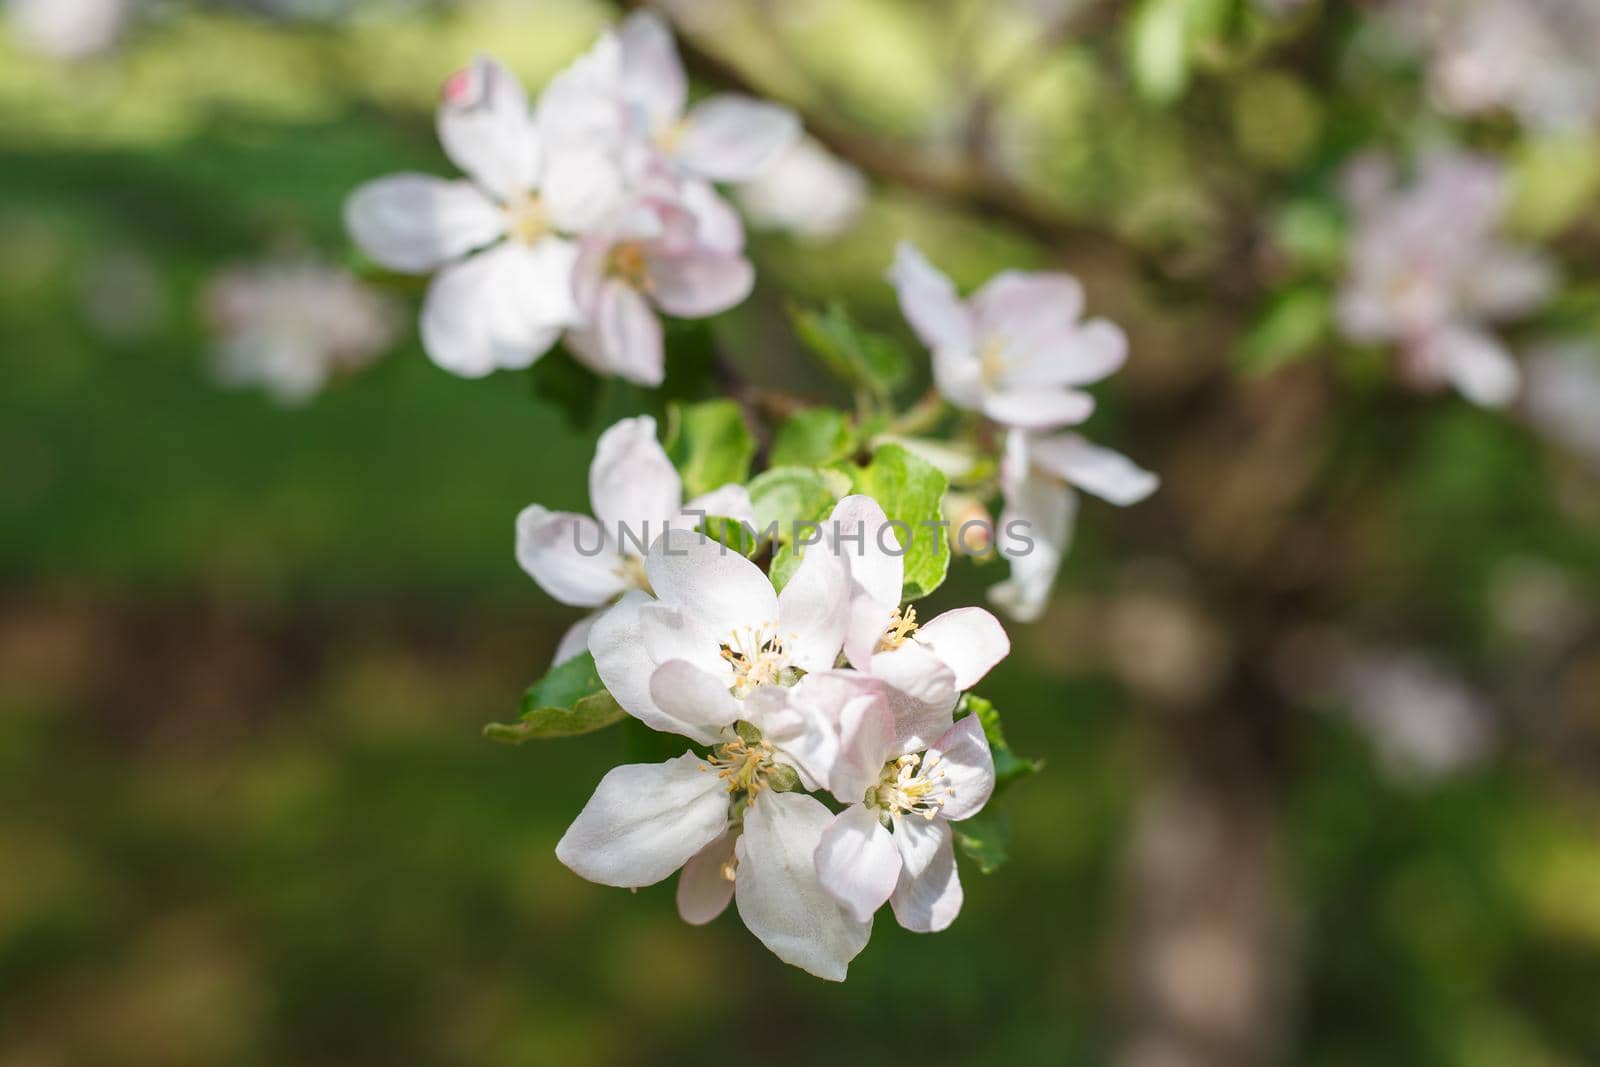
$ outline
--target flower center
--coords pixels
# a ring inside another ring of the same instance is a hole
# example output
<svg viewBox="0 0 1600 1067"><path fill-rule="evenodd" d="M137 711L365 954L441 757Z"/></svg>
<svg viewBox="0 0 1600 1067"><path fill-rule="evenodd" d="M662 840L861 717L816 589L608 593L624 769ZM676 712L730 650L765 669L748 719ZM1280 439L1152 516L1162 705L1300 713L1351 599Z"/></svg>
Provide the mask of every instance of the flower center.
<svg viewBox="0 0 1600 1067"><path fill-rule="evenodd" d="M618 576L627 586L648 592L653 593L643 559L637 555L624 554L614 569Z"/></svg>
<svg viewBox="0 0 1600 1067"><path fill-rule="evenodd" d="M783 636L776 631L776 623L769 622L752 629L730 632L729 641L720 646L720 655L733 669L733 683L730 688L734 695L742 699L757 687L765 685L794 685L804 673L789 664L787 650Z"/></svg>
<svg viewBox="0 0 1600 1067"><path fill-rule="evenodd" d="M665 155L674 155L680 146L687 127L686 121L679 120L658 126L652 133L651 140L658 151Z"/></svg>
<svg viewBox="0 0 1600 1067"><path fill-rule="evenodd" d="M997 338L991 338L984 343L979 353L980 365L980 378L985 385L991 388L995 387L1010 367L1012 361L1007 353L1004 341Z"/></svg>
<svg viewBox="0 0 1600 1067"><path fill-rule="evenodd" d="M504 209L507 216L507 231L512 240L530 246L552 233L553 228L549 214L539 197L533 194L526 194L508 202Z"/></svg>
<svg viewBox="0 0 1600 1067"><path fill-rule="evenodd" d="M632 288L641 292L649 292L654 286L649 273L647 256L642 242L632 241L619 244L610 250L607 265L607 273L622 280Z"/></svg>
<svg viewBox="0 0 1600 1067"><path fill-rule="evenodd" d="M918 628L915 608L912 604L902 608L897 608L891 616L888 626L875 647L874 652L894 651L909 640Z"/></svg>
<svg viewBox="0 0 1600 1067"><path fill-rule="evenodd" d="M932 821L955 791L948 785L946 769L940 756L935 755L926 759L916 754L908 754L886 764L877 785L868 791L865 802L893 819L898 819L905 814L913 814Z"/></svg>
<svg viewBox="0 0 1600 1067"><path fill-rule="evenodd" d="M732 739L716 747L701 769L716 771L718 777L726 781L729 793L743 792L752 800L759 791L769 785L769 778L777 771L773 746L765 740L749 741L737 735Z"/></svg>

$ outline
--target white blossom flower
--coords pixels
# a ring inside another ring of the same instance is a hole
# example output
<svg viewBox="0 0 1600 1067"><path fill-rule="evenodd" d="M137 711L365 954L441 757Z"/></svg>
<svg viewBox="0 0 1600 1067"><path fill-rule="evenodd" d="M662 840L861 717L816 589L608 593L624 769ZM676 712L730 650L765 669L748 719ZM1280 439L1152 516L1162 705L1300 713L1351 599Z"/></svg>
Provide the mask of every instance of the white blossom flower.
<svg viewBox="0 0 1600 1067"><path fill-rule="evenodd" d="M886 684L885 697L894 718L895 740L907 750L923 747L948 728L960 693L972 687L1009 653L1010 642L999 622L986 610L976 607L958 608L919 623L914 606L901 607L905 553L882 507L869 496L851 495L838 502L824 527L847 565L851 581L849 622L843 649L852 667ZM912 529L911 536L937 536L925 529Z"/></svg>
<svg viewBox="0 0 1600 1067"><path fill-rule="evenodd" d="M392 302L367 287L345 271L308 259L235 267L220 272L204 291L205 309L219 340L212 359L215 377L226 386L261 386L283 403L301 404L319 392L333 375L367 366L392 343L398 328L398 312Z"/></svg>
<svg viewBox="0 0 1600 1067"><path fill-rule="evenodd" d="M9 0L5 8L10 29L19 44L28 49L57 60L72 61L87 59L105 52L115 46L125 30L132 14L132 0Z"/></svg>
<svg viewBox="0 0 1600 1067"><path fill-rule="evenodd" d="M753 286L754 270L739 248L708 244L707 233L714 233L715 222L707 226L687 205L666 198L643 201L607 227L584 238L575 268L574 293L586 325L567 334L568 345L575 356L595 370L650 386L660 385L664 375L664 352L661 326L651 305L680 318L698 318L717 314L743 301Z"/></svg>
<svg viewBox="0 0 1600 1067"><path fill-rule="evenodd" d="M797 142L770 170L738 187L734 195L752 223L762 228L787 231L804 238L822 240L837 237L854 224L867 203L868 181L856 168L838 159L814 139L806 138Z"/></svg>
<svg viewBox="0 0 1600 1067"><path fill-rule="evenodd" d="M1093 412L1094 399L1079 388L1103 379L1121 367L1127 355L1127 339L1120 328L1104 319L1080 320L1083 303L1082 287L1069 274L1002 271L965 302L959 296L952 282L909 243L901 242L888 277L898 291L901 311L932 355L935 380L940 392L956 407L979 412L1004 425L1032 429L1050 429L1081 422Z"/></svg>
<svg viewBox="0 0 1600 1067"><path fill-rule="evenodd" d="M1533 354L1528 363L1528 384L1525 397L1528 414L1536 427L1581 457L1596 471L1600 471L1600 348L1586 342L1571 342L1543 346Z"/></svg>
<svg viewBox="0 0 1600 1067"><path fill-rule="evenodd" d="M601 434L589 472L589 496L596 517L549 510L537 504L527 506L516 519L516 557L520 566L552 597L565 604L598 609L570 628L558 646L554 662L559 664L586 650L589 632L602 611L630 589L649 589L644 563L645 550L667 529L692 530L703 516L722 516L755 525L747 490L737 485L725 485L683 504L683 482L656 437L656 421L647 415L618 422Z"/></svg>
<svg viewBox="0 0 1600 1067"><path fill-rule="evenodd" d="M408 273L436 273L422 311L421 331L426 351L441 367L468 378L532 365L580 315L573 299L572 274L578 248L563 236L581 233L604 221L621 196L621 180L609 145L546 135L546 128L561 130L562 109L541 108L536 119L516 77L492 59L483 57L445 82L437 129L445 151L470 180L451 180L415 173L396 174L359 187L346 204L346 223L356 243L381 266Z"/></svg>
<svg viewBox="0 0 1600 1067"><path fill-rule="evenodd" d="M1385 771L1401 782L1423 784L1474 766L1487 757L1495 745L1493 712L1481 695L1458 676L1424 656L1404 651L1367 651L1354 654L1343 670L1342 688L1348 700L1350 717L1375 745Z"/></svg>
<svg viewBox="0 0 1600 1067"><path fill-rule="evenodd" d="M1159 487L1159 476L1144 470L1119 453L1093 444L1075 432L1044 436L1013 430L1008 434L1001 472L1005 500L1000 522L1002 554L1010 560L1011 576L990 590L990 599L1018 621L1035 621L1043 612L1070 541L1078 503L1074 486L1118 506L1129 506L1145 499Z"/></svg>
<svg viewBox="0 0 1600 1067"><path fill-rule="evenodd" d="M844 739L829 782L830 791L848 807L831 821L816 848L815 859L820 884L857 920L867 921L887 900L901 926L919 933L946 929L959 913L963 895L955 860L952 824L978 814L993 791L995 775L991 751L977 715L966 716L920 752L896 743L894 725L886 707L880 704L851 712L841 731Z"/></svg>
<svg viewBox="0 0 1600 1067"><path fill-rule="evenodd" d="M1425 160L1412 187L1397 190L1393 169L1385 161L1370 157L1357 162L1346 173L1346 195L1357 218L1338 315L1342 331L1355 342L1398 344L1405 374L1419 387L1432 388L1448 382L1470 400L1483 406L1502 407L1515 395L1521 381L1517 365L1486 325L1527 314L1547 298L1555 280L1550 266L1532 252L1507 243L1494 234L1508 194L1500 167L1487 158L1442 153Z"/></svg>

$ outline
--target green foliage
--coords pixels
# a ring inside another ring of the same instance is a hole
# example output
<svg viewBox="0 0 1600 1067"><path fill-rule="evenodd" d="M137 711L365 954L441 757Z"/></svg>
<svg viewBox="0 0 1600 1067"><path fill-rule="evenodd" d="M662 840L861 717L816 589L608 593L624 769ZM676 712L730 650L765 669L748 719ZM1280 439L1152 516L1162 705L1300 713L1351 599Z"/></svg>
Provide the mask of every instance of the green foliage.
<svg viewBox="0 0 1600 1067"><path fill-rule="evenodd" d="M792 416L779 427L770 452L770 461L773 466L822 467L848 457L855 445L849 417L834 408L807 408Z"/></svg>
<svg viewBox="0 0 1600 1067"><path fill-rule="evenodd" d="M957 720L971 714L978 717L990 746L995 766L995 797L1015 782L1039 772L1043 767L1042 761L1021 758L1014 754L1004 736L999 712L991 702L975 694L967 693L954 713Z"/></svg>
<svg viewBox="0 0 1600 1067"><path fill-rule="evenodd" d="M836 470L795 467L774 467L750 481L749 490L759 532L763 532L776 523L777 539L770 572L774 585L781 590L799 562L792 543L797 523L817 522L827 517L839 499L851 492L851 483L848 477Z"/></svg>
<svg viewBox="0 0 1600 1067"><path fill-rule="evenodd" d="M796 309L791 312L795 328L800 338L833 374L855 387L867 389L884 398L906 380L911 364L905 350L891 338L862 329L839 302L831 302L821 311Z"/></svg>
<svg viewBox="0 0 1600 1067"><path fill-rule="evenodd" d="M1290 290L1277 296L1243 339L1237 356L1240 369L1248 373L1266 373L1312 354L1317 344L1324 338L1331 323L1332 305L1325 287L1312 285Z"/></svg>
<svg viewBox="0 0 1600 1067"><path fill-rule="evenodd" d="M731 400L721 399L671 409L666 450L683 477L686 497L693 498L729 484L742 484L747 478L757 447L737 403Z"/></svg>
<svg viewBox="0 0 1600 1067"><path fill-rule="evenodd" d="M529 385L536 397L559 410L570 427L579 432L588 433L597 428L601 410L595 401L602 388L602 382L593 372L579 363L564 347L558 346L536 362L527 371Z"/></svg>
<svg viewBox="0 0 1600 1067"><path fill-rule="evenodd" d="M942 584L947 573L950 555L943 531L937 524L942 522L942 499L949 485L945 474L899 445L887 444L878 448L867 466L846 465L840 468L850 473L853 492L869 495L881 505L889 519L902 525L895 528L896 535L905 549L903 597L909 600L929 595Z"/></svg>
<svg viewBox="0 0 1600 1067"><path fill-rule="evenodd" d="M527 690L522 701L522 711L518 721L511 724L492 723L485 726L484 734L488 739L511 744L520 744L529 740L570 737L600 730L625 719L625 713L605 689L599 678L592 654L584 653L552 668L546 676Z"/></svg>
<svg viewBox="0 0 1600 1067"><path fill-rule="evenodd" d="M993 873L1009 859L1009 822L1004 813L985 809L968 819L952 824L956 843L966 855L978 865L980 872L987 875Z"/></svg>

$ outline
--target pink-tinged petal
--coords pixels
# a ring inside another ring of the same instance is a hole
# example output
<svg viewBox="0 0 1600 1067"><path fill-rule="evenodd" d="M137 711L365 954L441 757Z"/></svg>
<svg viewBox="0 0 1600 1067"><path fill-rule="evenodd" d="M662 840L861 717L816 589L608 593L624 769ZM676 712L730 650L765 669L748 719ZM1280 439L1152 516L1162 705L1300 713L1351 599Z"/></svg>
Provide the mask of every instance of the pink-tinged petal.
<svg viewBox="0 0 1600 1067"><path fill-rule="evenodd" d="M673 525L688 529L693 528L706 517L724 517L744 523L753 528L757 522L748 491L744 486L730 484L718 488L691 500L685 505L680 519Z"/></svg>
<svg viewBox="0 0 1600 1067"><path fill-rule="evenodd" d="M682 485L679 475L657 439L657 425L651 416L642 416L620 420L604 432L599 439L589 473L589 500L607 535L630 552L640 541L647 548L679 511L682 501ZM625 528L629 537L625 539L620 531Z"/></svg>
<svg viewBox="0 0 1600 1067"><path fill-rule="evenodd" d="M536 187L540 157L539 144L524 90L514 75L492 58L479 57L471 66L455 73L446 81L437 119L438 134L445 152L459 168L504 202L527 193Z"/></svg>
<svg viewBox="0 0 1600 1067"><path fill-rule="evenodd" d="M551 512L538 505L529 505L519 514L516 521L515 553L518 564L554 599L571 606L592 607L607 603L627 589L620 570L621 559L599 524L587 516Z"/></svg>
<svg viewBox="0 0 1600 1067"><path fill-rule="evenodd" d="M938 813L944 820L959 821L970 817L982 809L992 795L995 783L995 774L992 753L980 721L976 715L968 715L938 739L928 750L923 770L936 763L946 789L945 803Z"/></svg>
<svg viewBox="0 0 1600 1067"><path fill-rule="evenodd" d="M682 734L701 744L714 744L719 738L719 731L689 726L658 708L651 695L651 679L658 665L650 656L642 635L641 608L652 601L643 591L634 590L625 594L617 604L597 620L590 633L589 649L595 660L598 675L612 696L625 711L653 729L668 733L691 728L693 732Z"/></svg>
<svg viewBox="0 0 1600 1067"><path fill-rule="evenodd" d="M827 670L834 665L844 640L849 608L850 580L843 561L820 543L805 548L802 560L778 598L779 632L784 635L791 664L807 672Z"/></svg>
<svg viewBox="0 0 1600 1067"><path fill-rule="evenodd" d="M650 688L653 702L667 715L680 724L672 731L689 737L693 732L702 736L718 734L722 727L731 725L740 718L740 702L733 697L726 683L726 675L709 673L687 660L672 660L658 666L651 678Z"/></svg>
<svg viewBox="0 0 1600 1067"><path fill-rule="evenodd" d="M659 16L650 11L637 11L624 20L616 33L622 49L622 91L625 99L647 116L652 128L661 128L680 120L687 98L687 77L678 55L671 31Z"/></svg>
<svg viewBox="0 0 1600 1067"><path fill-rule="evenodd" d="M1008 436L1001 471L1005 500L997 535L997 549L1010 562L1010 579L991 587L990 599L1011 617L1023 622L1033 622L1043 613L1063 558L1069 546L1077 507L1077 494L1059 479L1039 473L1032 466L1028 435L1014 430Z"/></svg>
<svg viewBox="0 0 1600 1067"><path fill-rule="evenodd" d="M889 272L889 280L897 291L902 312L925 346L939 358L942 351L951 357L977 352L972 314L959 297L951 280L936 268L911 243L902 241L897 247L895 260Z"/></svg>
<svg viewBox="0 0 1600 1067"><path fill-rule="evenodd" d="M588 648L589 635L595 624L607 609L600 609L581 618L566 631L558 644L552 662L552 666L557 666L586 652Z"/></svg>
<svg viewBox="0 0 1600 1067"><path fill-rule="evenodd" d="M557 845L556 856L578 875L596 883L621 887L643 887L663 880L727 831L729 805L726 784L691 752L663 763L624 765L613 769L602 779L588 803Z"/></svg>
<svg viewBox="0 0 1600 1067"><path fill-rule="evenodd" d="M939 932L951 925L959 913L964 897L956 865L952 840L947 838L942 844L926 870L918 877L913 878L904 873L890 902L897 920L902 927L913 932Z"/></svg>
<svg viewBox="0 0 1600 1067"><path fill-rule="evenodd" d="M871 923L854 920L822 887L815 869L815 851L833 816L817 799L803 794L762 792L746 812L744 832L737 845L738 863L735 897L740 916L754 935L779 958L822 979L844 981L849 962L864 948L870 936Z"/></svg>
<svg viewBox="0 0 1600 1067"><path fill-rule="evenodd" d="M735 881L729 876L734 870L736 833L728 832L694 855L683 867L677 884L676 901L680 916L690 925L704 925L718 917L732 900Z"/></svg>
<svg viewBox="0 0 1600 1067"><path fill-rule="evenodd" d="M446 268L433 279L425 299L420 324L424 347L437 366L463 377L482 377L498 369L522 369L532 364L549 349L561 332L560 318L552 314L562 302L570 309L570 290L564 280L560 294L549 290L558 282L563 249L555 247L544 253L504 243ZM542 242L559 247L562 242Z"/></svg>
<svg viewBox="0 0 1600 1067"><path fill-rule="evenodd" d="M709 630L693 615L683 609L658 602L641 605L640 612L641 636L652 660L659 664L674 660L686 661L718 679L722 688L727 691L733 683L732 669L720 653L720 646L728 637Z"/></svg>
<svg viewBox="0 0 1600 1067"><path fill-rule="evenodd" d="M878 784L887 762L905 750L896 745L894 715L881 689L863 691L844 700L835 714L838 738L836 754L823 779L829 790L842 804L860 804L869 790Z"/></svg>
<svg viewBox="0 0 1600 1067"><path fill-rule="evenodd" d="M940 346L932 349L932 366L935 384L941 394L954 405L965 410L981 410L988 389L984 381L982 362L977 350L967 347Z"/></svg>
<svg viewBox="0 0 1600 1067"><path fill-rule="evenodd" d="M552 156L571 150L602 150L622 144L627 132L626 110L620 94L622 79L622 48L615 33L608 32L601 35L594 46L549 81L540 94L535 111L535 124L546 153Z"/></svg>
<svg viewBox="0 0 1600 1067"><path fill-rule="evenodd" d="M649 262L650 293L657 306L669 314L683 318L701 318L720 313L740 303L749 295L754 283L754 271L749 261L741 255L721 252L707 248L698 248L684 254L667 257L652 257Z"/></svg>
<svg viewBox="0 0 1600 1067"><path fill-rule="evenodd" d="M681 203L695 222L694 241L705 248L732 254L742 253L745 243L743 222L737 210L716 192L710 182L689 178L681 182L678 194Z"/></svg>
<svg viewBox="0 0 1600 1067"><path fill-rule="evenodd" d="M848 569L851 585L844 649L850 664L865 670L901 599L904 569L903 556L894 553L898 546L896 535L880 505L868 495L856 494L843 498L830 515L824 526L825 543L831 544Z"/></svg>
<svg viewBox="0 0 1600 1067"><path fill-rule="evenodd" d="M894 818L892 838L902 858L906 877L915 879L927 871L941 849L949 844L953 836L949 822L937 817L930 819L915 813L904 813Z"/></svg>
<svg viewBox="0 0 1600 1067"><path fill-rule="evenodd" d="M641 294L619 281L611 281L603 287L597 318L598 337L608 372L626 380L652 387L660 385L664 377L664 350L661 326L654 312Z"/></svg>
<svg viewBox="0 0 1600 1067"><path fill-rule="evenodd" d="M952 725L952 714L959 697L953 672L931 651L913 642L908 642L896 649L875 654L871 659L870 674L886 685L885 695L894 714L897 751L906 752L923 748Z"/></svg>
<svg viewBox="0 0 1600 1067"><path fill-rule="evenodd" d="M689 174L716 182L742 182L757 177L778 162L800 138L801 124L794 112L779 105L736 94L718 94L698 104L688 115L675 154L679 165Z"/></svg>
<svg viewBox="0 0 1600 1067"><path fill-rule="evenodd" d="M1115 505L1129 506L1145 499L1159 487L1159 477L1140 468L1119 453L1093 444L1078 434L1063 434L1052 437L1036 439L1032 442L1032 461L1038 468Z"/></svg>
<svg viewBox="0 0 1600 1067"><path fill-rule="evenodd" d="M991 393L983 399L982 412L991 419L1008 427L1032 430L1046 430L1083 422L1093 413L1095 405L1092 395L1074 390L1037 390L999 393Z"/></svg>
<svg viewBox="0 0 1600 1067"><path fill-rule="evenodd" d="M1076 326L1084 305L1083 289L1077 279L1064 273L1005 271L996 275L973 295L971 304L979 335L988 338L1003 339L1021 348L1032 348L1049 338L1059 338L1069 334Z"/></svg>
<svg viewBox="0 0 1600 1067"><path fill-rule="evenodd" d="M824 889L857 921L867 922L894 892L902 870L902 862L891 835L874 812L856 803L838 815L823 833L815 854L817 875Z"/></svg>
<svg viewBox="0 0 1600 1067"><path fill-rule="evenodd" d="M1503 345L1494 337L1481 331L1462 328L1453 328L1441 332L1431 342L1432 351L1428 357L1443 368L1445 376L1466 399L1480 406L1488 408L1503 408L1513 400L1521 387L1522 377L1518 365Z"/></svg>
<svg viewBox="0 0 1600 1067"><path fill-rule="evenodd" d="M547 162L541 180L540 196L555 228L566 234L578 234L597 228L613 214L622 202L625 190L624 177L612 154L591 149L573 148L554 155Z"/></svg>
<svg viewBox="0 0 1600 1067"><path fill-rule="evenodd" d="M1045 336L1027 345L1017 344L1010 349L1017 361L1003 374L1001 391L1018 391L1087 385L1102 380L1121 368L1127 360L1128 339L1122 329L1105 319L1093 319L1061 334Z"/></svg>
<svg viewBox="0 0 1600 1067"><path fill-rule="evenodd" d="M956 689L965 691L972 688L996 665L1010 653L1010 641L999 621L989 611L976 607L968 607L945 612L919 627L914 638L929 649L953 671Z"/></svg>
<svg viewBox="0 0 1600 1067"><path fill-rule="evenodd" d="M697 533L675 530L658 539L645 559L651 586L663 603L683 609L709 631L729 638L736 632L770 625L778 619L778 598L767 576L752 561Z"/></svg>
<svg viewBox="0 0 1600 1067"><path fill-rule="evenodd" d="M362 251L381 266L406 273L428 273L453 260L499 239L505 232L506 218L502 210L469 181L450 181L426 175L405 173L382 178L360 186L345 202L344 217L347 230Z"/></svg>

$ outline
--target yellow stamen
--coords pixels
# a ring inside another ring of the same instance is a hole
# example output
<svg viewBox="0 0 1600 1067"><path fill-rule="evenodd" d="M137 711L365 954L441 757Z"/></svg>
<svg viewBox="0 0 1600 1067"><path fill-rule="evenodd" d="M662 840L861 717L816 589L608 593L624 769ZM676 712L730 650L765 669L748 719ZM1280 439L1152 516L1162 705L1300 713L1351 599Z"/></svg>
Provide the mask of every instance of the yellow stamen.
<svg viewBox="0 0 1600 1067"><path fill-rule="evenodd" d="M910 604L902 609L896 609L891 616L889 623L873 652L893 651L909 640L918 628L915 607Z"/></svg>
<svg viewBox="0 0 1600 1067"><path fill-rule="evenodd" d="M533 245L553 232L553 227L547 210L538 196L530 194L515 199L507 203L504 209L508 217L507 231L511 239L526 245Z"/></svg>

